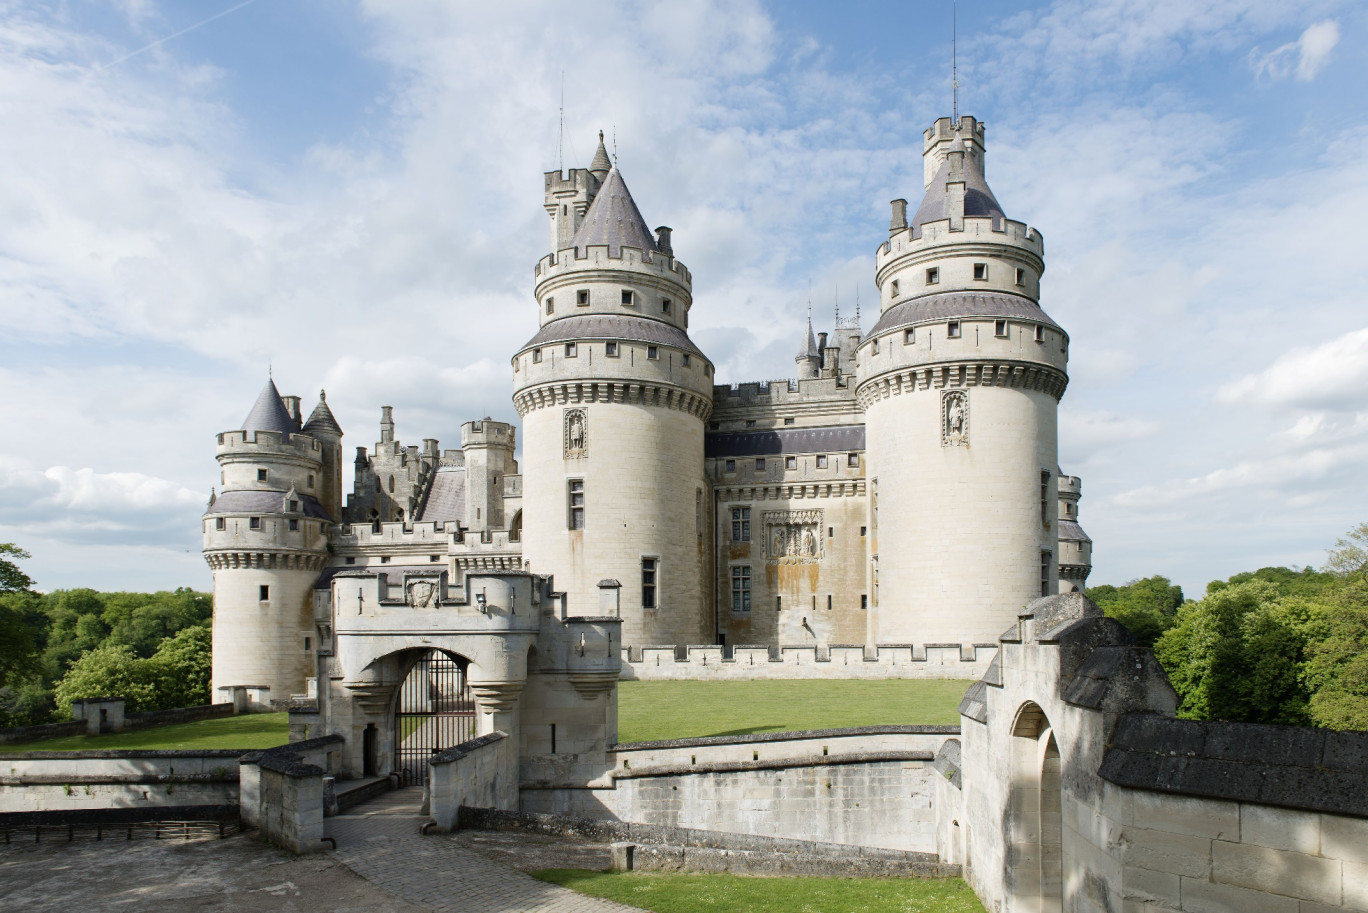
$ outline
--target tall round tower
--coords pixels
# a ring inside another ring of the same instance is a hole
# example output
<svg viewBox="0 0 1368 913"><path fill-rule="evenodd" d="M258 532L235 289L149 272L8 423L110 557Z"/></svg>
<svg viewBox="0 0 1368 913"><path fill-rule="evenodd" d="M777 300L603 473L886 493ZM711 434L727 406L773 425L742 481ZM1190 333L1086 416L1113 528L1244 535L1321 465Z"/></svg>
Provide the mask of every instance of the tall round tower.
<svg viewBox="0 0 1368 913"><path fill-rule="evenodd" d="M710 522L704 472L704 429L711 410L712 365L687 335L692 283L688 270L674 258L668 227L650 233L617 168L610 166L601 140L592 168L546 174L547 206L557 250L536 265L536 296L542 329L514 355L515 405L523 421L523 553L534 572L553 575L573 614L598 614L620 605L624 644L711 642L706 535Z"/></svg>
<svg viewBox="0 0 1368 913"><path fill-rule="evenodd" d="M871 497L873 609L870 620L871 639L880 643L995 643L1027 601L1057 592L1057 406L1067 384L1067 335L1038 305L1044 240L1033 228L1007 219L984 179L984 127L967 115L957 124L944 117L924 134L925 196L909 225L905 200L894 201L890 237L875 254L881 316L858 350L857 397L865 412Z"/></svg>
<svg viewBox="0 0 1368 913"><path fill-rule="evenodd" d="M220 493L212 500L203 519L204 555L214 574L213 651L211 693L214 700L227 700L232 686L268 687L270 700L283 700L305 692L306 678L314 672L312 588L327 560L327 537L332 521L318 497L333 490L325 448L333 446L339 459L341 431L333 420L325 442L302 432L271 380L267 382L241 429L217 435L217 459L222 469ZM314 428L327 423L315 411Z"/></svg>

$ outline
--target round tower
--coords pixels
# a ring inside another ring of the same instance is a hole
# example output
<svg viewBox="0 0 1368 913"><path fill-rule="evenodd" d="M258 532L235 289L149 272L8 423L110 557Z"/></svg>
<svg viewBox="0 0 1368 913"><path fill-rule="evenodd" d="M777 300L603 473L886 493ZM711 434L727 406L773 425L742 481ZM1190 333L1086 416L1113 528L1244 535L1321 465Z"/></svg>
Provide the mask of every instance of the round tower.
<svg viewBox="0 0 1368 913"><path fill-rule="evenodd" d="M515 405L523 421L523 555L535 573L554 575L555 588L566 593L571 614L600 614L616 592L625 643L698 643L712 640L705 538L709 523L704 470L704 430L711 408L713 366L686 334L692 284L688 270L674 258L668 227L649 232L616 166L601 177L576 168L568 179L556 172L546 174L547 206L558 239L557 224L583 210L570 245L540 260L535 272L540 331L514 355ZM601 140L594 166L608 161Z"/></svg>
<svg viewBox="0 0 1368 913"><path fill-rule="evenodd" d="M925 133L925 196L909 225L905 200L894 201L890 237L875 254L881 316L858 350L857 397L865 412L871 499L871 640L880 643L994 643L1028 601L1057 591L1057 406L1067 384L1067 334L1041 310L1037 299L1044 266L1042 236L1032 228L1006 218L984 178L984 127L968 115L957 124L944 117Z"/></svg>
<svg viewBox="0 0 1368 913"><path fill-rule="evenodd" d="M1079 477L1066 475L1060 470L1058 477L1058 572L1060 593L1083 592L1092 567L1092 541L1079 523L1079 501L1081 497L1081 481Z"/></svg>
<svg viewBox="0 0 1368 913"><path fill-rule="evenodd" d="M821 355L813 332L810 309L809 307L805 338L801 347L795 359L798 379L814 379L821 376Z"/></svg>
<svg viewBox="0 0 1368 913"><path fill-rule="evenodd" d="M327 444L301 430L272 381L267 382L241 429L217 435L217 459L221 467L221 486L203 518L204 555L214 574L213 654L211 692L213 701L230 699L232 686L269 687L268 699L278 701L306 691L306 679L314 674L312 588L327 560L327 539L332 520L319 498L321 492L330 491L325 448L333 445L340 459L340 428Z"/></svg>

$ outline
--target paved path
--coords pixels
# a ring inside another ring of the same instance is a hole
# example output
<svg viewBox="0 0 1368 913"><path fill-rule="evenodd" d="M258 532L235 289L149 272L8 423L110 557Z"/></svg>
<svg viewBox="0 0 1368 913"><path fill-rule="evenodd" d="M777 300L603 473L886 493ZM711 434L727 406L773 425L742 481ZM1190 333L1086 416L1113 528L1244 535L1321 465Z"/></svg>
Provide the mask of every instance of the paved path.
<svg viewBox="0 0 1368 913"><path fill-rule="evenodd" d="M545 883L468 848L449 835L420 836L419 829L426 818L419 814L422 790L412 788L389 792L325 821L326 834L338 840L334 856L365 880L407 902L430 908L435 913L642 913L636 908L582 895L568 889Z"/></svg>

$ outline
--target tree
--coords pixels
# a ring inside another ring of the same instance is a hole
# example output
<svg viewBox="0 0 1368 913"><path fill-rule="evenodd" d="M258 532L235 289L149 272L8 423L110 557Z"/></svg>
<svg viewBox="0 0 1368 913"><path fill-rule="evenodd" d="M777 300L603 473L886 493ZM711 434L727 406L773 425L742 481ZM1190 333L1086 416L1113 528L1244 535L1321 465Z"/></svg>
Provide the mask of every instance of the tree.
<svg viewBox="0 0 1368 913"><path fill-rule="evenodd" d="M1309 716L1315 725L1336 729L1368 730L1368 581L1356 580L1341 591L1324 617L1321 629L1308 645L1304 677L1310 693Z"/></svg>
<svg viewBox="0 0 1368 913"><path fill-rule="evenodd" d="M163 640L152 658L148 660L156 686L157 709L167 709L202 705L210 703L211 643L211 631L206 625L184 628L174 636Z"/></svg>
<svg viewBox="0 0 1368 913"><path fill-rule="evenodd" d="M1183 590L1164 576L1154 576L1149 578L1134 580L1121 587L1102 585L1088 589L1085 595L1108 615L1124 624L1142 645L1149 647L1174 623L1179 608L1184 602Z"/></svg>
<svg viewBox="0 0 1368 913"><path fill-rule="evenodd" d="M14 562L4 556L9 556L15 559L29 559L31 555L12 543L0 543L0 593L5 593L30 590L34 581L19 568Z"/></svg>
<svg viewBox="0 0 1368 913"><path fill-rule="evenodd" d="M1338 540L1335 548L1329 550L1327 566L1331 571L1339 576L1349 578L1368 579L1368 523L1362 523Z"/></svg>
<svg viewBox="0 0 1368 913"><path fill-rule="evenodd" d="M150 663L136 656L128 645L104 645L88 651L74 662L55 687L55 698L59 715L70 717L72 703L77 699L101 697L123 697L127 713L156 709L156 685L154 671Z"/></svg>

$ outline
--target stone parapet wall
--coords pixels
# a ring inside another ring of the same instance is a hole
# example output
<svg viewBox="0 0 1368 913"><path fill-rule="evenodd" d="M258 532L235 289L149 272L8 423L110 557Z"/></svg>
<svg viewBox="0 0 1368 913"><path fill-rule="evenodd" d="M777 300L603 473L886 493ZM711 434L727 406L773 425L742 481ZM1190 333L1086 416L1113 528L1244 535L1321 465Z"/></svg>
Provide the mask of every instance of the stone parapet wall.
<svg viewBox="0 0 1368 913"><path fill-rule="evenodd" d="M623 650L622 679L641 681L684 680L867 679L977 679L985 673L997 648L985 645L925 644L919 645L837 646L734 647L728 660L721 646L686 646L684 659L678 659L678 648L671 646L648 646Z"/></svg>
<svg viewBox="0 0 1368 913"><path fill-rule="evenodd" d="M462 806L514 811L518 804L518 768L517 745L505 732L496 731L438 753L430 760L429 803L431 816L439 831L454 831L458 828L459 811Z"/></svg>
<svg viewBox="0 0 1368 913"><path fill-rule="evenodd" d="M233 805L239 801L238 758L248 752L244 749L165 751L0 752L0 813L119 808L138 808Z"/></svg>
<svg viewBox="0 0 1368 913"><path fill-rule="evenodd" d="M869 726L849 728L704 737L617 744L611 747L609 757L613 764L613 778L639 776L664 769L705 767L714 770L720 765L746 764L754 769L807 763L822 764L872 752L896 752L934 755L948 739L960 734L958 726Z"/></svg>
<svg viewBox="0 0 1368 913"><path fill-rule="evenodd" d="M8 728L0 731L0 745L10 745L86 734L88 724L83 719L67 722Z"/></svg>

